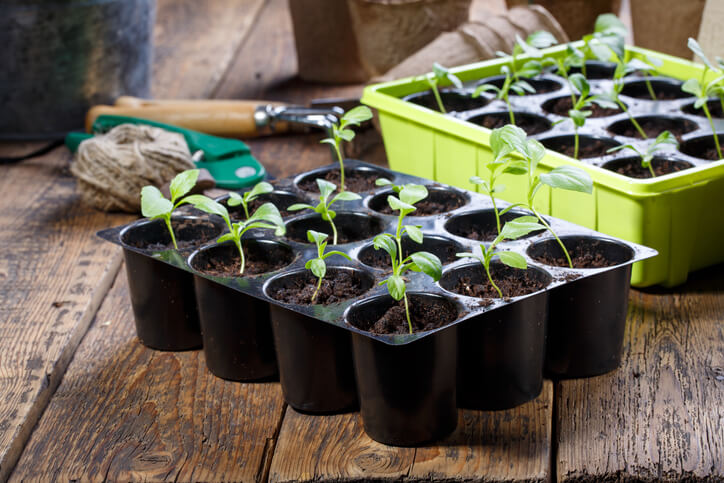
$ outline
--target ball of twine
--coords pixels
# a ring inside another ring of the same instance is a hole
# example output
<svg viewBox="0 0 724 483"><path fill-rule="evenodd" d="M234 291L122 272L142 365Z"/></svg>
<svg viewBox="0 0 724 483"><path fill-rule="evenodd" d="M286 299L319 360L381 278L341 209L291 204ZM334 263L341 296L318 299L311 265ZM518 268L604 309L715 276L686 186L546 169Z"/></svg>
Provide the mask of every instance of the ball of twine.
<svg viewBox="0 0 724 483"><path fill-rule="evenodd" d="M85 140L79 145L74 162L71 165L71 171L78 181L78 190L84 202L102 211L120 211L132 213L140 213L140 193L143 186L152 185L159 187L170 180L180 172L194 167L188 147L182 135L151 126L144 125L122 124L101 135Z"/></svg>

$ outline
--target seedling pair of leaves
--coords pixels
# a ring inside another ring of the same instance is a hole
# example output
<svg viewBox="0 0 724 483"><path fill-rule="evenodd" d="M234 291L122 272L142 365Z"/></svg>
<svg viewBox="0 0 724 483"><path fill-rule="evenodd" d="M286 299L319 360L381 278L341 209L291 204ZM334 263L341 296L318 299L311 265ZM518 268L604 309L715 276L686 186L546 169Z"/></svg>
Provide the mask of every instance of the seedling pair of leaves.
<svg viewBox="0 0 724 483"><path fill-rule="evenodd" d="M207 213L220 216L226 224L229 232L221 236L216 243L222 243L228 241L232 241L237 248L240 258L240 275L244 274L245 266L245 257L242 244L242 236L252 228L269 229L275 230L275 236L282 236L285 232L285 225L277 207L272 203L265 203L258 208L253 214L243 221L232 223L227 208L223 205L203 195L191 195L186 198L187 202L192 204L194 207Z"/></svg>
<svg viewBox="0 0 724 483"><path fill-rule="evenodd" d="M325 253L328 235L312 230L308 230L307 234L308 242L316 244L317 250L317 257L309 260L305 264L305 268L311 271L313 275L319 278L310 302L314 303L321 287L323 279L326 274L327 267L325 260L332 255L340 255L348 260L352 260L348 255L340 251L330 251Z"/></svg>
<svg viewBox="0 0 724 483"><path fill-rule="evenodd" d="M643 168L648 169L652 177L656 177L652 164L655 155L661 150L665 149L665 145L671 145L678 146L678 141L672 133L668 131L664 131L657 136L653 143L648 146L645 151L639 150L636 146L629 144L614 147L608 150L607 153L612 153L620 150L627 149L634 151L641 159L641 165Z"/></svg>
<svg viewBox="0 0 724 483"><path fill-rule="evenodd" d="M159 189L151 185L143 187L141 191L141 209L143 216L152 219L162 219L166 225L175 249L178 249L176 238L171 223L171 217L176 208L181 205L188 202L188 198L181 198L185 195L195 186L199 175L199 169L193 169L184 171L175 176L170 184L170 190L171 200L165 198Z"/></svg>
<svg viewBox="0 0 724 483"><path fill-rule="evenodd" d="M254 186L252 189L241 195L235 192L230 192L229 197L227 202L228 206L233 207L241 205L244 211L245 219L249 219L249 204L260 196L272 192L274 189L272 185L267 182L262 181Z"/></svg>
<svg viewBox="0 0 724 483"><path fill-rule="evenodd" d="M428 252L423 251L414 253L405 258L403 254L401 241L404 234L417 243L423 243L423 235L419 226L404 224L404 218L416 210L414 204L429 196L427 190L423 185L410 184L399 186L393 185L387 180L377 181L378 185L390 185L399 198L389 194L387 201L392 210L399 211L398 220L395 235L385 233L378 235L374 238L373 245L376 250L382 249L386 251L391 258L392 272L388 278L382 281L379 285L386 285L389 293L396 301L404 300L405 311L409 332L413 334L413 328L410 316L408 300L406 294L406 283L403 276L407 271L423 272L437 282L442 275L442 264L438 257Z"/></svg>
<svg viewBox="0 0 724 483"><path fill-rule="evenodd" d="M535 231L545 229L534 216L522 216L506 223L498 235L487 248L484 244L480 244L481 256L470 252L457 253L456 256L462 258L472 258L478 260L483 266L489 282L502 299L503 293L493 279L490 269L490 265L493 258L497 256L501 263L514 268L527 270L527 262L524 256L516 252L508 251L501 251L496 249L498 244L505 240L514 240Z"/></svg>
<svg viewBox="0 0 724 483"><path fill-rule="evenodd" d="M322 219L329 222L333 233L333 245L337 245L338 235L336 227L333 220L336 216L336 212L331 210L331 206L338 201L350 201L357 200L361 198L358 194L346 191L340 191L335 197L329 198L336 189L336 185L323 179L316 179L320 194L318 206L314 206L304 203L299 203L291 205L286 209L290 211L311 210L321 215Z"/></svg>
<svg viewBox="0 0 724 483"><path fill-rule="evenodd" d="M439 90L439 85L442 83L449 83L458 88L462 88L462 83L459 78L450 72L450 70L435 62L432 67L432 75L428 74L422 77L428 84L437 102L439 111L444 114L447 112L442 101Z"/></svg>
<svg viewBox="0 0 724 483"><path fill-rule="evenodd" d="M532 33L524 40L516 33L516 41L510 56L511 60L509 68L513 78L517 81L520 77L531 78L540 74L543 66L541 62L535 59L540 59L543 55L539 49L547 48L558 43L556 39L551 33L541 30ZM522 54L528 55L531 59L518 70L518 56ZM500 51L495 53L500 57L508 57L508 54Z"/></svg>
<svg viewBox="0 0 724 483"><path fill-rule="evenodd" d="M553 189L560 189L591 194L593 186L591 176L579 167L565 165L559 166L546 173L536 174L537 166L546 154L545 147L535 139L528 139L525 132L516 126L507 125L498 129L502 130L500 137L501 142L508 144L509 153L515 152L523 158L521 163L515 163L516 168L528 176L528 190L525 202L513 204L513 207L522 206L534 214L540 224L544 226L554 237L563 251L570 268L574 268L570 256L565 246L552 228L534 207L535 196L545 184Z"/></svg>
<svg viewBox="0 0 724 483"><path fill-rule="evenodd" d="M717 58L717 66L707 58L697 41L690 37L688 40L688 47L705 63L705 68L700 79L692 78L687 80L682 86L683 91L693 95L697 98L694 105L695 109L703 109L704 113L708 120L711 128L717 153L719 159L723 159L721 148L714 124L712 116L708 107L708 101L710 97L719 97L723 113L724 111L724 75L722 75L724 68L724 60ZM705 80L709 69L715 73L715 77L708 81Z"/></svg>
<svg viewBox="0 0 724 483"><path fill-rule="evenodd" d="M343 158L341 146L342 141L351 142L355 136L355 132L350 128L354 126L358 126L363 122L370 120L373 116L371 110L366 106L357 106L344 114L340 120L339 124L332 124L332 136L321 140L321 143L330 144L333 148L337 157L340 167L340 191L344 192L346 190L345 183L344 158Z"/></svg>

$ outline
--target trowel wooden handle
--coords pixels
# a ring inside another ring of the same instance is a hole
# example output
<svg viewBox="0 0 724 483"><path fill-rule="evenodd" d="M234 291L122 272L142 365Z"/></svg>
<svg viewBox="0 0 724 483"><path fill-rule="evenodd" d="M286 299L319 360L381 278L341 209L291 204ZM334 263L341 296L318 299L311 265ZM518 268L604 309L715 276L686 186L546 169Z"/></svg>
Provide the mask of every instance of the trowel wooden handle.
<svg viewBox="0 0 724 483"><path fill-rule="evenodd" d="M268 133L258 126L255 117L257 109L269 105L280 105L265 101L243 100L148 100L131 97L120 97L113 106L102 105L91 107L86 117L86 130L90 132L90 128L97 117L101 115L114 115L135 117L178 126L218 136L248 138ZM273 132L286 132L287 126L277 123Z"/></svg>

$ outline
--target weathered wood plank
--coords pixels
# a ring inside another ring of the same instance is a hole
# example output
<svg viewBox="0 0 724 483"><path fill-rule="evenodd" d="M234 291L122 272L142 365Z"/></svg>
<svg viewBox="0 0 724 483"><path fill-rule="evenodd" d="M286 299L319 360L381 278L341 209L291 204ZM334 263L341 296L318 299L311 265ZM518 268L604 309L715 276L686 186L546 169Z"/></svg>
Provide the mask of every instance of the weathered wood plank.
<svg viewBox="0 0 724 483"><path fill-rule="evenodd" d="M322 417L305 415L288 408L284 418L270 472L270 482L278 483L296 481L406 481L478 481L483 482L506 481L547 481L550 477L550 453L552 410L552 384L546 380L542 393L536 400L511 410L492 412L460 410L458 428L452 435L438 445L416 448L400 448L383 445L370 439L363 431L360 415L356 413Z"/></svg>
<svg viewBox="0 0 724 483"><path fill-rule="evenodd" d="M107 291L120 263L120 251L94 237L95 231L130 220L128 216L105 214L83 207L74 191L75 184L67 169L70 156L63 147L47 155L12 166L1 167L0 187L4 201L0 217L0 271L0 402L0 482L9 475L32 429L58 384L93 316ZM189 97L211 92L230 61L264 0L217 0L206 2L160 0L155 42L157 55L155 92L166 97ZM12 155L26 152L34 145L4 143L1 147L3 154ZM219 19L221 8L231 9L232 14ZM213 30L207 27L216 23L222 23ZM223 47L231 44L230 54ZM207 36L198 34L208 29Z"/></svg>
<svg viewBox="0 0 724 483"><path fill-rule="evenodd" d="M594 378L561 382L557 417L558 431L558 476L560 481L633 481L724 480L724 277L720 266L693 275L687 285L668 291L632 291L622 366L614 373Z"/></svg>
<svg viewBox="0 0 724 483"><path fill-rule="evenodd" d="M136 337L125 272L121 271L68 369L63 380L32 435L10 481L34 480L85 481L109 480L114 481L260 481L264 475L270 442L274 439L283 410L283 401L278 383L241 384L216 378L206 369L202 351L170 352L155 351L142 346Z"/></svg>

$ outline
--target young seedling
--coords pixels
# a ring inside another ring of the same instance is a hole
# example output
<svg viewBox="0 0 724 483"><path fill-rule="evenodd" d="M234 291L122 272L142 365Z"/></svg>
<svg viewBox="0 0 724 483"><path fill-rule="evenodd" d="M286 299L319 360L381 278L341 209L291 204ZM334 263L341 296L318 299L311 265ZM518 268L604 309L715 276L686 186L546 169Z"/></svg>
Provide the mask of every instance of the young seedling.
<svg viewBox="0 0 724 483"><path fill-rule="evenodd" d="M350 142L355 138L355 132L349 127L357 126L373 117L370 109L366 106L357 106L343 115L338 125L332 123L332 136L322 140L319 142L330 144L334 148L340 167L340 191L344 192L346 188L345 185L344 159L342 154L341 145L342 141Z"/></svg>
<svg viewBox="0 0 724 483"><path fill-rule="evenodd" d="M446 111L441 98L438 87L441 82L449 82L458 88L462 88L462 83L458 77L453 74L446 68L435 62L432 67L432 75L428 74L423 77L430 87L436 100L439 109L441 113L445 114Z"/></svg>
<svg viewBox="0 0 724 483"><path fill-rule="evenodd" d="M580 50L569 43L566 48L566 55L558 58L547 58L542 61L542 67L555 66L557 74L564 78L569 87L571 99L571 105L573 106L576 102L575 92L569 78L569 73L571 69L575 67L583 69L585 58L585 54Z"/></svg>
<svg viewBox="0 0 724 483"><path fill-rule="evenodd" d="M409 330L409 334L414 333L409 311L409 305L406 293L406 283L403 276L408 270L425 273L435 281L440 279L442 272L442 265L438 257L428 252L416 252L403 259L401 249L398 253L398 246L391 236L377 235L374 239L373 245L375 249L384 249L389 255L391 259L392 269L391 275L380 283L380 285L386 285L389 293L396 301L404 300L405 312Z"/></svg>
<svg viewBox="0 0 724 483"><path fill-rule="evenodd" d="M316 244L318 254L316 258L308 260L305 264L305 268L310 270L314 276L318 277L318 282L315 291L312 296L311 302L314 303L321 287L323 279L326 274L326 264L325 259L333 255L340 255L348 260L352 260L348 255L340 251L330 251L325 254L325 249L327 245L327 240L328 236L329 235L312 230L308 230L307 233L308 242Z"/></svg>
<svg viewBox="0 0 724 483"><path fill-rule="evenodd" d="M321 215L322 219L329 222L331 226L333 234L333 245L337 245L338 236L336 227L333 220L336 216L336 212L330 209L333 204L338 201L350 201L362 198L354 192L341 191L337 195L330 199L330 195L335 191L337 185L322 179L315 179L320 190L319 202L316 207L308 204L302 203L293 204L286 209L289 211L312 210Z"/></svg>
<svg viewBox="0 0 724 483"><path fill-rule="evenodd" d="M652 177L656 176L652 166L652 162L655 155L660 151L664 149L666 144L677 146L678 143L674 135L668 131L664 131L657 136L653 143L648 146L644 152L641 151L636 147L630 144L623 145L612 148L607 151L609 154L620 150L627 149L634 151L641 159L641 167L648 169Z"/></svg>
<svg viewBox="0 0 724 483"><path fill-rule="evenodd" d="M228 206L233 207L241 205L245 215L245 219L249 219L249 212L248 207L250 202L256 199L261 195L272 192L274 189L271 184L262 181L254 186L252 189L241 195L235 192L230 192L229 197L227 202Z"/></svg>
<svg viewBox="0 0 724 483"><path fill-rule="evenodd" d="M627 28L615 14L605 14L599 15L596 20L593 33L583 37L584 45L584 52L588 58L594 58L606 62L610 61L612 53L620 59L624 59L625 43L625 37L627 34ZM581 67L583 75L586 76L585 62Z"/></svg>
<svg viewBox="0 0 724 483"><path fill-rule="evenodd" d="M141 193L141 208L143 216L150 219L163 219L168 230L175 249L179 249L177 243L171 222L171 216L174 210L180 205L187 202L187 198L181 198L185 195L195 186L199 175L199 169L192 169L180 173L174 177L170 184L170 190L171 200L165 198L158 188L150 185L142 188Z"/></svg>
<svg viewBox="0 0 724 483"><path fill-rule="evenodd" d="M509 144L503 141L503 140L515 126L507 125L500 128L492 129L490 137L490 144L493 154L493 158L486 166L488 173L487 180L477 176L470 177L470 183L479 186L480 191L490 197L496 219L496 227L499 234L501 233L501 228L500 217L510 210L512 206L510 206L501 211L497 208L495 195L505 190L505 186L497 184L498 179L500 175L508 173L518 175L525 173L525 167L522 161L509 156L512 150Z"/></svg>
<svg viewBox="0 0 724 483"><path fill-rule="evenodd" d="M233 241L237 249L240 256L240 275L243 275L245 268L245 257L242 244L242 236L249 230L253 228L270 229L275 230L275 236L283 236L285 232L285 226L279 211L273 203L265 203L258 208L248 219L240 222L232 223L227 208L223 205L203 195L191 195L186 198L188 203L191 203L194 207L207 213L220 216L225 222L229 231L220 237L216 243L222 243L228 241Z"/></svg>
<svg viewBox="0 0 724 483"><path fill-rule="evenodd" d="M579 149L579 129L583 127L587 119L593 112L589 109L593 102L600 103L598 96L590 95L590 85L583 74L575 73L570 76L570 83L578 92L578 96L572 108L568 113L568 117L574 125L574 159L578 159Z"/></svg>
<svg viewBox="0 0 724 483"><path fill-rule="evenodd" d="M571 259L565 246L552 228L538 212L534 206L534 200L541 187L546 185L552 188L587 193L592 193L592 179L585 171L577 167L565 165L556 167L547 173L536 174L536 169L546 152L544 146L535 139L527 139L525 132L516 127L502 140L510 145L511 151L515 151L521 155L525 163L525 171L528 177L528 190L525 202L513 206L525 206L554 237L564 252L569 267L574 268Z"/></svg>
<svg viewBox="0 0 724 483"><path fill-rule="evenodd" d="M514 240L535 231L545 229L545 227L537 222L537 218L530 216L522 216L506 223L502 230L488 248L483 244L480 245L482 255L478 255L470 252L457 253L456 256L462 258L473 258L479 261L483 266L489 282L501 299L503 296L502 292L493 279L490 270L490 264L493 258L497 256L502 263L510 267L527 270L527 263L525 259L521 254L510 251L501 251L496 249L498 244L505 240Z"/></svg>
<svg viewBox="0 0 724 483"><path fill-rule="evenodd" d="M508 65L501 66L501 74L505 75L504 81L501 87L491 84L483 84L477 87L471 97L476 98L480 96L482 92L493 91L496 99L504 101L508 110L510 123L515 125L515 116L509 99L510 91L522 96L527 92L532 94L536 92L534 88L525 80L515 80Z"/></svg>
<svg viewBox="0 0 724 483"><path fill-rule="evenodd" d="M705 68L700 79L693 78L686 80L682 86L682 90L693 95L697 98L694 105L695 109L703 109L704 113L708 120L711 128L718 157L720 159L724 158L714 124L713 119L708 107L708 103L709 97L714 96L720 97L720 101L724 110L724 87L722 83L724 76L720 70L713 65L705 55L697 42L693 39L689 38L688 45L691 50L705 62ZM715 72L716 76L710 80L706 81L706 76L709 70Z"/></svg>
<svg viewBox="0 0 724 483"><path fill-rule="evenodd" d="M621 101L620 96L624 86L623 79L629 69L636 69L636 65L643 64L648 65L641 61L627 64L625 63L618 63L615 71L611 90L598 95L595 99L595 102L602 107L607 108L619 108L628 115L630 121L643 139L648 139L648 137L640 125L627 108L626 104Z"/></svg>
<svg viewBox="0 0 724 483"><path fill-rule="evenodd" d="M551 33L542 30L531 33L524 41L520 36L516 34L516 42L510 55L511 60L509 66L514 80L517 81L522 77L532 78L541 73L542 67L542 63L535 59L540 59L543 55L539 49L546 48L557 44L557 40ZM518 68L518 56L522 54L527 54L531 59L522 66L520 70ZM501 57L508 57L508 54L499 51L495 54Z"/></svg>

